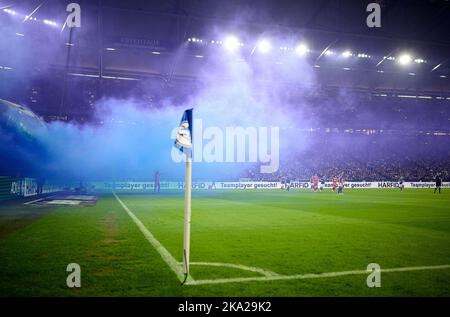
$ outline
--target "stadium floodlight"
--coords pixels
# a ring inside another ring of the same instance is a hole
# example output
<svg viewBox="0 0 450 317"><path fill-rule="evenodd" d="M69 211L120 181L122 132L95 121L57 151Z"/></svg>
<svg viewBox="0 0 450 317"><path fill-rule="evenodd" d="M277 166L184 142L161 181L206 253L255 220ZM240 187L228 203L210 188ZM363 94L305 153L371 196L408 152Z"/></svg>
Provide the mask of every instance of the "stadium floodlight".
<svg viewBox="0 0 450 317"><path fill-rule="evenodd" d="M412 59L412 57L408 54L403 54L399 56L397 60L398 60L398 63L402 65L406 65L410 63L411 63Z"/></svg>
<svg viewBox="0 0 450 317"><path fill-rule="evenodd" d="M43 22L44 24L53 26L57 26L57 23L53 21L46 19L44 19Z"/></svg>
<svg viewBox="0 0 450 317"><path fill-rule="evenodd" d="M302 43L298 45L297 46L295 49L295 53L300 56L304 55L309 52L308 46L306 44Z"/></svg>
<svg viewBox="0 0 450 317"><path fill-rule="evenodd" d="M348 50L347 50L343 52L342 55L343 57L347 58L353 56L352 52Z"/></svg>
<svg viewBox="0 0 450 317"><path fill-rule="evenodd" d="M271 49L272 47L269 41L264 39L262 40L260 40L257 44L257 48L259 52L264 54L268 53Z"/></svg>
<svg viewBox="0 0 450 317"><path fill-rule="evenodd" d="M421 64L426 62L424 59L418 58L413 61L416 63Z"/></svg>
<svg viewBox="0 0 450 317"><path fill-rule="evenodd" d="M9 9L3 9L4 12L12 15L15 15L17 13L13 10Z"/></svg>
<svg viewBox="0 0 450 317"><path fill-rule="evenodd" d="M225 49L231 52L234 51L241 45L238 38L237 37L233 35L228 35L223 42Z"/></svg>

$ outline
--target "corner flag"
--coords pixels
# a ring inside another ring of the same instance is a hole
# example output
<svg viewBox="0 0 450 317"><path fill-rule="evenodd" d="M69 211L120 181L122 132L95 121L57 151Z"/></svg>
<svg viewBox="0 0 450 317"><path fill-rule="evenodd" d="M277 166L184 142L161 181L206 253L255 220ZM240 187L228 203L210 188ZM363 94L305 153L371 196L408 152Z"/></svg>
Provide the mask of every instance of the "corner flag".
<svg viewBox="0 0 450 317"><path fill-rule="evenodd" d="M193 109L187 109L183 114L177 134L175 142L175 146L181 151L188 155L192 147L193 124L192 119Z"/></svg>
<svg viewBox="0 0 450 317"><path fill-rule="evenodd" d="M185 191L185 208L184 231L183 252L184 280L182 284L186 282L189 276L189 267L190 245L190 233L191 211L191 193L192 165L193 127L193 109L187 109L184 113L180 123L175 142L175 146L181 151L186 154Z"/></svg>

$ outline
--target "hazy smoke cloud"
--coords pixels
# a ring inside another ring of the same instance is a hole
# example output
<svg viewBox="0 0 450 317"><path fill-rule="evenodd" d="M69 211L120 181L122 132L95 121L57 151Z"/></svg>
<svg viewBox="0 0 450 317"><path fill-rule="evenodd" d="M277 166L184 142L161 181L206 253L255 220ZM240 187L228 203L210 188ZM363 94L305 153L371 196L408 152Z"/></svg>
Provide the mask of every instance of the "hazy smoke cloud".
<svg viewBox="0 0 450 317"><path fill-rule="evenodd" d="M184 109L194 108L194 118L202 119L203 129L213 126L223 130L227 127L277 127L281 128L280 141L280 152L281 164L289 165L292 160L314 155L310 151L311 147L323 149L319 159L332 160L338 154L352 156L356 148L362 153L373 153L379 156L395 148L375 146L370 138L349 141L348 137L337 136L325 141L306 133L298 133L299 129L321 126L343 128L378 124L383 128L390 128L390 125L381 126L386 120L377 111L355 101L352 95L343 90L334 99L329 97L313 98L317 84L313 69L304 58L291 54L274 54L270 55L230 53L222 49L205 54L202 65L197 70L197 77L200 85L180 101L174 102L177 91L172 91L142 82L140 90L164 95L165 100L155 107L149 109L135 96L102 99L95 104L95 114L92 123L81 124L62 122L52 122L48 124L48 131L38 133L36 142L31 146L18 143L10 131L1 131L1 156L7 158L2 161L2 171L15 170L24 175L81 180L122 179L149 180L158 169L163 180L182 180L184 173L183 163L174 163L171 158L173 143L171 132L178 124ZM237 178L253 165L246 163L211 163L199 162L194 164L193 178L199 180ZM26 55L18 48L18 59L28 62L32 59ZM406 143L401 139L394 144ZM184 54L181 47L177 54ZM22 77L27 78L29 74L23 73Z"/></svg>
<svg viewBox="0 0 450 317"><path fill-rule="evenodd" d="M83 179L150 179L158 169L164 179L182 179L184 172L183 164L171 162L171 153L173 142L170 138L173 128L178 126L183 111L187 108L194 107L194 117L203 121L203 129L212 126L217 127L225 131L225 127L267 127L276 126L282 129L301 125L302 115L299 100L290 106L283 91L283 79L288 81L298 76L299 87L304 88L311 84L313 79L310 69L301 59L284 60L278 69L269 68L262 57L256 56L248 63L240 56L223 54L210 59L199 72L199 79L203 84L200 90L192 93L185 105L173 106L167 101L163 106L156 109L145 109L140 102L132 98L124 99L104 99L96 104L95 124L80 124L61 122L48 123L48 132L40 135L39 139L47 151L46 158L38 168L51 175ZM202 163L194 163L194 179L223 179L238 176L252 165L245 163ZM283 131L280 142L281 152L299 149L306 144L306 140L301 140L299 135L291 135Z"/></svg>

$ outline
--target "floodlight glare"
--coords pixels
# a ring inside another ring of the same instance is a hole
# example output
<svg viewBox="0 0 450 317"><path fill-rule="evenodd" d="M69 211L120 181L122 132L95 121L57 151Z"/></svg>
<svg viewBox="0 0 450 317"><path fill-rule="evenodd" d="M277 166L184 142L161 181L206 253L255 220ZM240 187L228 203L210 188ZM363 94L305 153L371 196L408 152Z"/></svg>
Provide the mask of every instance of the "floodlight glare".
<svg viewBox="0 0 450 317"><path fill-rule="evenodd" d="M398 58L398 62L402 65L406 65L408 64L412 61L412 57L408 54L403 54Z"/></svg>
<svg viewBox="0 0 450 317"><path fill-rule="evenodd" d="M344 51L342 54L343 57L347 58L353 55L352 52L347 50L348 51Z"/></svg>
<svg viewBox="0 0 450 317"><path fill-rule="evenodd" d="M309 50L306 44L300 44L296 47L295 51L297 55L304 55L309 52Z"/></svg>
<svg viewBox="0 0 450 317"><path fill-rule="evenodd" d="M233 51L237 49L240 45L239 39L236 37L232 35L226 37L223 43L224 47L229 51Z"/></svg>
<svg viewBox="0 0 450 317"><path fill-rule="evenodd" d="M14 15L17 13L13 10L7 9L3 9L3 11L9 14Z"/></svg>
<svg viewBox="0 0 450 317"><path fill-rule="evenodd" d="M267 40L260 40L257 45L258 51L264 54L269 52L271 49L271 45L269 41Z"/></svg>

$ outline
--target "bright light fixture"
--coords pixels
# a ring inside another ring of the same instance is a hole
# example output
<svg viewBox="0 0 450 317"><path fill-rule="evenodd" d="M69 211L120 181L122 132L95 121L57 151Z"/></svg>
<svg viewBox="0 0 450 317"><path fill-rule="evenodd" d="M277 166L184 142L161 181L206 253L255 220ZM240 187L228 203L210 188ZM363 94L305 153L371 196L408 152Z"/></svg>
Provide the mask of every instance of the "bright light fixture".
<svg viewBox="0 0 450 317"><path fill-rule="evenodd" d="M343 57L347 58L353 55L351 51L347 50L348 51L344 51L342 54Z"/></svg>
<svg viewBox="0 0 450 317"><path fill-rule="evenodd" d="M236 37L232 35L228 35L223 42L224 47L229 51L235 51L240 45L239 39Z"/></svg>
<svg viewBox="0 0 450 317"><path fill-rule="evenodd" d="M308 46L305 44L302 43L300 44L296 47L295 51L297 55L304 55L309 52Z"/></svg>
<svg viewBox="0 0 450 317"><path fill-rule="evenodd" d="M269 52L271 49L272 48L270 42L267 40L263 40L265 39L261 40L257 43L257 47L258 51L264 54Z"/></svg>
<svg viewBox="0 0 450 317"><path fill-rule="evenodd" d="M410 63L411 63L412 59L412 57L408 54L403 54L398 57L398 62L402 65L406 65Z"/></svg>

